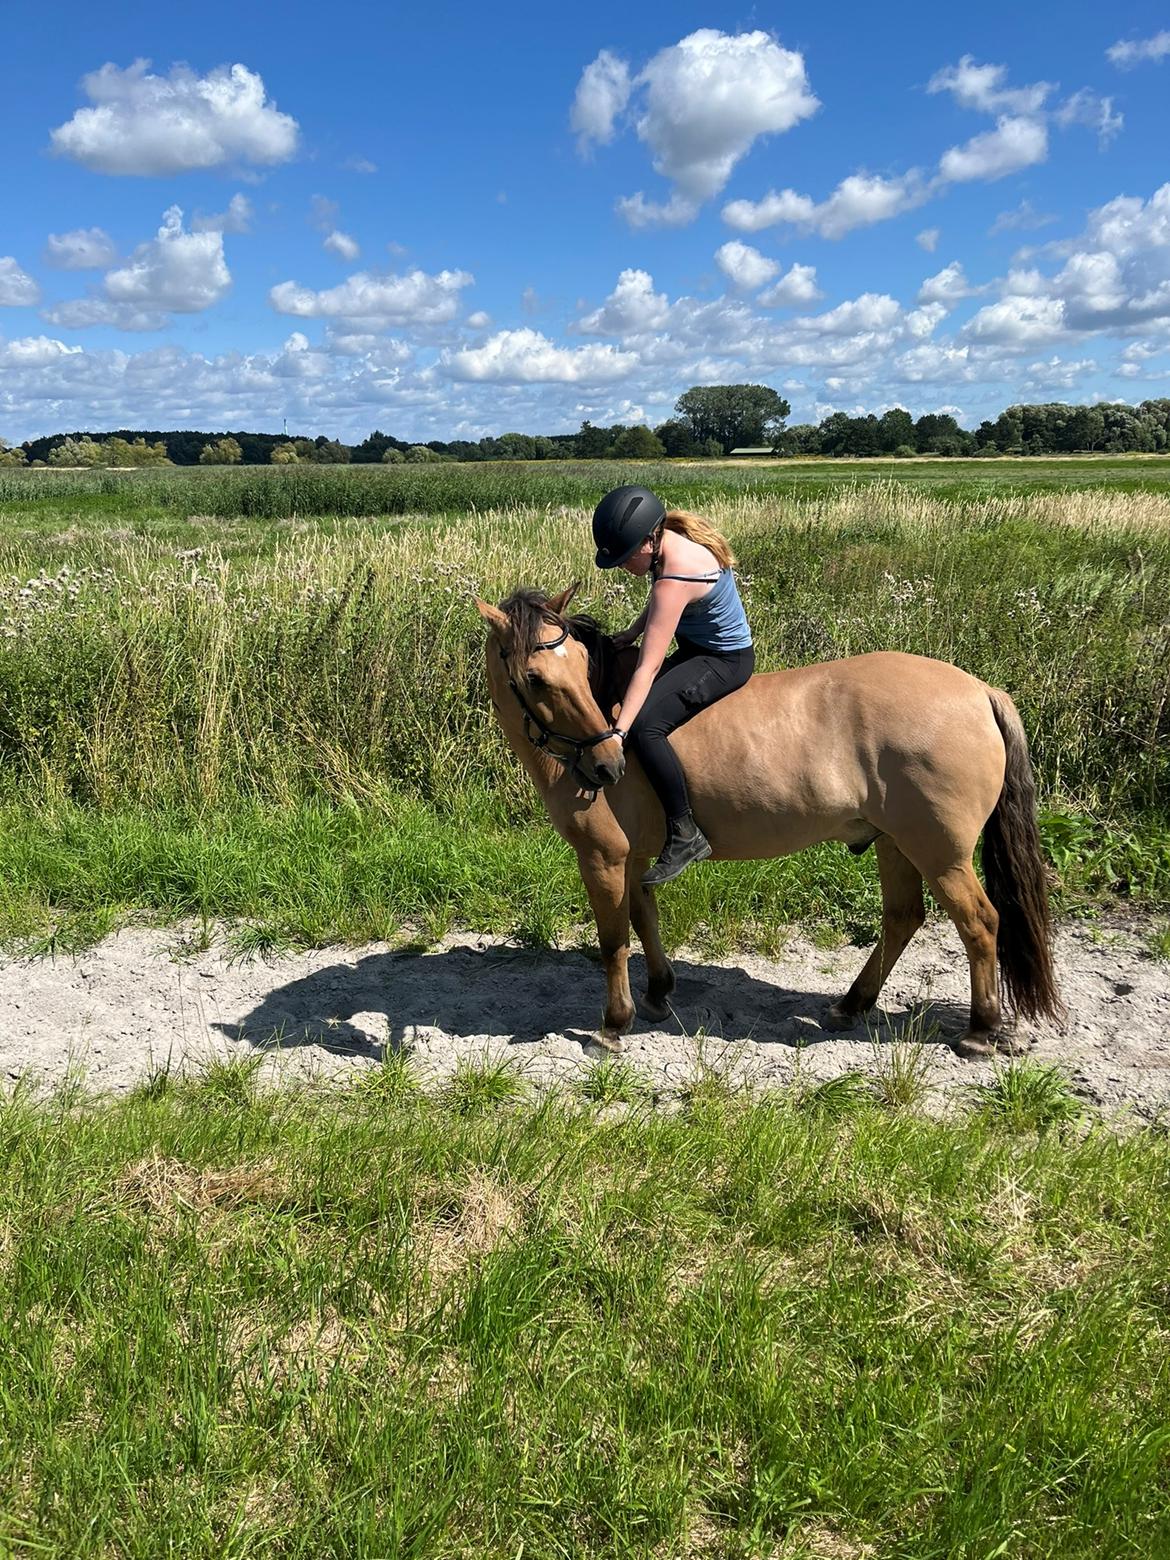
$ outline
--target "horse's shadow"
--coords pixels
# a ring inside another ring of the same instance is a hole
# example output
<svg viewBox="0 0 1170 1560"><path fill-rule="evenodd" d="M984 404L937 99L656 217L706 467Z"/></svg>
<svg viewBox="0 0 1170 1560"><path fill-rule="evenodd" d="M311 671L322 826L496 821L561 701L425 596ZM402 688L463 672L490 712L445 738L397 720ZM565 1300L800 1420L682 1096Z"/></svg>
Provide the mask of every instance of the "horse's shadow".
<svg viewBox="0 0 1170 1560"><path fill-rule="evenodd" d="M263 1049L317 1046L333 1052L379 1060L388 1052L413 1049L418 1029L435 1028L452 1037L500 1037L517 1046L532 1045L553 1033L580 1042L584 1051L597 1040L604 1001L604 977L596 960L581 952L462 946L431 954L404 952L372 954L353 964L335 964L276 988L236 1023L216 1026L230 1038ZM677 981L665 1019L639 1014L628 1039L650 1032L799 1047L838 1038L894 1037L911 1027L926 1039L963 1024L963 1012L942 1002L898 1016L875 1015L845 1031L823 1027L832 997L762 981L743 969L682 961L673 962ZM645 962L636 955L629 962L633 990L645 990Z"/></svg>

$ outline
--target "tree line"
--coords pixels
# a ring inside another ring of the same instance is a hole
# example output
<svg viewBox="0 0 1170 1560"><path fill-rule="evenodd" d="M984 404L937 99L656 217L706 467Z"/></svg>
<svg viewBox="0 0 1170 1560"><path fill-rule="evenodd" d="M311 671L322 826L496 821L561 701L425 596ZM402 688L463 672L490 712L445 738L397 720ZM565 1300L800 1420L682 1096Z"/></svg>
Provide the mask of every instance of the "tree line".
<svg viewBox="0 0 1170 1560"><path fill-rule="evenodd" d="M674 416L652 428L648 424L598 426L586 420L577 433L547 435L510 432L477 440L408 442L376 430L360 442L237 431L222 432L138 430L54 434L10 448L0 439L0 465L83 467L227 465L380 464L504 460L718 458L745 447L785 455L848 456L1032 456L1074 452L1153 453L1170 450L1170 399L1080 406L1057 403L1012 406L972 431L961 427L951 414L927 413L915 419L901 407L857 417L835 412L818 423L787 426L790 404L766 385L694 386L677 400Z"/></svg>

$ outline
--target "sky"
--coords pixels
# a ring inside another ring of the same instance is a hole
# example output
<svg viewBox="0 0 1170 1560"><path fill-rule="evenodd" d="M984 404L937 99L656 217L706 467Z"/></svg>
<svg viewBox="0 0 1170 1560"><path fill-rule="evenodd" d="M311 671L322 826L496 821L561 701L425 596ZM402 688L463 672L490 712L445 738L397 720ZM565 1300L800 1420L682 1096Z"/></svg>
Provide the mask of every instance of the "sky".
<svg viewBox="0 0 1170 1560"><path fill-rule="evenodd" d="M1018 401L1137 401L1170 395L1170 4L937 6L861 7L550 5L287 3L280 7L126 1L110 8L4 0L3 36L20 41L0 83L0 435L12 443L56 431L123 428L281 431L359 440L375 429L414 441L664 420L692 384L770 384L792 404L791 422L817 421L833 411L951 411L968 427Z"/></svg>

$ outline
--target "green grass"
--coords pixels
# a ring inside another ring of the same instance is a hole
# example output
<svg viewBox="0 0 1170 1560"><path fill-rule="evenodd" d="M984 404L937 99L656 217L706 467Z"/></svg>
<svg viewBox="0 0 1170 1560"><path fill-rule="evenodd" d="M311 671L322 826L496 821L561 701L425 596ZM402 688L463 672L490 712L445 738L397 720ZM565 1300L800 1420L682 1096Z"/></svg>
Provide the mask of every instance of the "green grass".
<svg viewBox="0 0 1170 1560"><path fill-rule="evenodd" d="M579 604L616 628L637 615L641 587L593 569L586 508L551 504L409 518L153 518L140 506L120 521L66 509L30 517L6 487L0 516L0 934L82 943L118 914L244 918L254 943L392 937L408 921L435 935L457 922L547 943L586 917L577 875L492 718L484 675L484 633L471 593L497 600L521 581L555 589L576 576L586 582ZM705 495L705 509L732 536L763 669L890 647L951 659L1014 694L1030 736L1060 905L1077 911L1115 894L1144 905L1170 902L1170 646L1164 608L1170 574L1170 499L1155 491L1127 495L1105 488L1013 494L984 476L998 462L974 462L983 485L958 500L890 477L762 497L743 468L712 468L723 485ZM804 919L828 936L868 937L877 907L872 867L830 847L791 862L702 868L668 894L668 934L726 947L767 940L780 919ZM35 489L38 473L16 474L19 492ZM359 485L395 473L353 472Z"/></svg>
<svg viewBox="0 0 1170 1560"><path fill-rule="evenodd" d="M171 1074L117 1103L17 1094L0 1104L0 1551L60 1557L469 1557L896 1556L900 1559L1157 1556L1170 1547L1169 1379L1164 1368L1170 1140L1154 1133L1022 1136L982 1117L935 1123L861 1101L841 1119L778 1099L708 1098L700 1111L608 1115L564 1098L476 1110L416 1092L399 1064L351 1089L258 1091L248 1069L225 1067L186 1081Z"/></svg>

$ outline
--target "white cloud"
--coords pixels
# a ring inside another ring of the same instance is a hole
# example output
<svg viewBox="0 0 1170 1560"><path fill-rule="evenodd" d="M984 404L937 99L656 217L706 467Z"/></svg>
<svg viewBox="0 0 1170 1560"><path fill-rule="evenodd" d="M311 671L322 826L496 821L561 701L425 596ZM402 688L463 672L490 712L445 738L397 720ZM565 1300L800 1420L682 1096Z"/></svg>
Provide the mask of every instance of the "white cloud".
<svg viewBox="0 0 1170 1560"><path fill-rule="evenodd" d="M815 232L825 238L838 239L857 228L883 221L924 203L932 191L916 169L905 175L890 180L877 175L855 174L844 179L826 201L818 204L809 197L789 189L769 193L758 202L739 200L728 203L722 210L723 219L737 230L754 232L779 223L789 223L806 232Z"/></svg>
<svg viewBox="0 0 1170 1560"><path fill-rule="evenodd" d="M23 270L13 256L0 257L0 306L31 306L40 301L40 289L35 280Z"/></svg>
<svg viewBox="0 0 1170 1560"><path fill-rule="evenodd" d="M731 35L709 28L699 30L655 55L638 78L647 88L645 110L637 124L638 135L651 149L656 170L673 181L684 195L701 201L721 191L735 166L759 136L786 131L814 112L820 104L810 90L802 55L782 48L769 34L761 31Z"/></svg>
<svg viewBox="0 0 1170 1560"><path fill-rule="evenodd" d="M916 241L920 247L928 253L934 253L937 248L941 230L936 227L926 229L916 235Z"/></svg>
<svg viewBox="0 0 1170 1560"><path fill-rule="evenodd" d="M950 92L961 107L994 114L1004 113L1029 115L1038 112L1053 89L1052 83L1040 82L1023 88L1009 89L1003 85L1007 73L1004 65L978 65L972 55L964 55L957 66L946 67L935 73L927 87L929 93Z"/></svg>
<svg viewBox="0 0 1170 1560"><path fill-rule="evenodd" d="M368 158L357 156L351 156L343 162L342 167L347 171L370 175L377 173L378 169L376 164Z"/></svg>
<svg viewBox="0 0 1170 1560"><path fill-rule="evenodd" d="M854 300L849 300L822 314L799 319L793 322L793 329L825 335L853 335L860 332L883 331L894 324L901 312L900 304L889 295L866 293Z"/></svg>
<svg viewBox="0 0 1170 1560"><path fill-rule="evenodd" d="M480 347L453 351L444 351L440 360L442 367L451 378L458 380L522 383L547 382L574 383L598 383L622 377L636 366L637 358L608 344L574 348L559 347L538 331L525 328L499 332Z"/></svg>
<svg viewBox="0 0 1170 1560"><path fill-rule="evenodd" d="M983 289L971 286L966 277L961 262L953 261L942 270L924 281L917 294L919 303L941 302L949 305L975 295Z"/></svg>
<svg viewBox="0 0 1170 1560"><path fill-rule="evenodd" d="M1067 128L1073 125L1082 125L1097 132L1099 144L1104 147L1123 127L1124 120L1122 114L1113 112L1113 101L1111 97L1103 96L1086 87L1069 97L1056 111L1055 120L1060 127Z"/></svg>
<svg viewBox="0 0 1170 1560"><path fill-rule="evenodd" d="M45 253L46 261L57 268L67 270L98 269L112 264L117 256L117 249L111 237L99 227L80 229L61 234L48 234Z"/></svg>
<svg viewBox="0 0 1170 1560"><path fill-rule="evenodd" d="M668 227L684 226L693 221L698 214L699 204L675 193L665 203L649 202L641 191L632 196L620 197L615 204L615 209L628 223L632 228L639 229L659 226Z"/></svg>
<svg viewBox="0 0 1170 1560"><path fill-rule="evenodd" d="M360 254L360 246L351 236L339 230L334 229L323 241L323 247L328 251L335 254L348 263L357 259Z"/></svg>
<svg viewBox="0 0 1170 1560"><path fill-rule="evenodd" d="M96 325L106 325L129 331L154 331L164 329L170 316L158 309L140 308L130 304L114 303L103 297L91 296L82 298L66 300L41 311L43 318L51 324L70 329L84 328Z"/></svg>
<svg viewBox="0 0 1170 1560"><path fill-rule="evenodd" d="M1063 302L1056 298L1013 295L981 309L966 325L963 334L976 341L1002 344L1008 346L1028 346L1059 340L1067 334L1065 323Z"/></svg>
<svg viewBox="0 0 1170 1560"><path fill-rule="evenodd" d="M51 132L52 149L93 170L110 174L158 176L238 162L271 165L289 160L297 149L298 124L268 101L262 77L240 64L220 66L201 77L184 65L176 65L167 76L149 74L149 60L140 59L123 71L111 63L83 78L82 86L94 106L77 110L72 119Z"/></svg>
<svg viewBox="0 0 1170 1560"><path fill-rule="evenodd" d="M270 291L270 302L277 312L304 318L319 317L365 320L379 319L386 323L434 324L452 320L458 311L460 289L473 284L473 277L467 272L445 270L433 276L417 269L404 275L379 276L362 272L356 273L336 287L316 292L289 281L274 286Z"/></svg>
<svg viewBox="0 0 1170 1560"><path fill-rule="evenodd" d="M949 312L945 303L941 301L932 301L906 314L904 322L907 333L918 340L929 337Z"/></svg>
<svg viewBox="0 0 1170 1560"><path fill-rule="evenodd" d="M756 301L762 307L797 307L810 305L821 300L823 294L816 285L816 267L794 263L790 269L770 288L760 294Z"/></svg>
<svg viewBox="0 0 1170 1560"><path fill-rule="evenodd" d="M217 230L190 234L183 230L181 208L172 205L165 214L156 239L137 247L127 264L107 273L102 287L109 302L168 312L193 313L209 307L224 295L232 282L223 253L223 234Z"/></svg>
<svg viewBox="0 0 1170 1560"><path fill-rule="evenodd" d="M13 369L46 367L58 363L61 358L82 353L83 349L79 346L69 347L61 341L43 336L11 340L0 345L0 363Z"/></svg>
<svg viewBox="0 0 1170 1560"><path fill-rule="evenodd" d="M896 378L909 383L938 382L950 384L967 381L975 376L970 359L970 349L966 346L926 342L910 349L896 358L892 366Z"/></svg>
<svg viewBox="0 0 1170 1560"><path fill-rule="evenodd" d="M716 251L715 259L718 266L737 289L745 291L755 291L774 278L780 268L776 261L766 256L752 246L733 240L724 244Z"/></svg>
<svg viewBox="0 0 1170 1560"><path fill-rule="evenodd" d="M491 323L491 316L485 311L477 311L467 316L467 325L473 329L482 329L488 327Z"/></svg>
<svg viewBox="0 0 1170 1560"><path fill-rule="evenodd" d="M1020 169L1044 161L1047 156L1047 130L1042 122L1031 118L1003 116L997 122L996 129L976 136L960 147L952 147L940 158L939 169L941 177L950 182L964 182L972 180L995 180Z"/></svg>
<svg viewBox="0 0 1170 1560"><path fill-rule="evenodd" d="M249 231L253 215L251 204L247 197L241 193L237 193L230 200L226 211L207 215L197 213L192 220L191 227L194 232L215 232L243 234Z"/></svg>
<svg viewBox="0 0 1170 1560"><path fill-rule="evenodd" d="M614 290L599 309L579 320L575 328L586 334L611 335L636 335L663 327L669 316L669 305L665 294L655 292L652 275L642 270L626 269L621 272Z"/></svg>
<svg viewBox="0 0 1170 1560"><path fill-rule="evenodd" d="M1145 40L1120 41L1111 46L1106 52L1107 56L1114 65L1123 69L1131 68L1144 61L1159 63L1170 54L1170 31L1164 30Z"/></svg>
<svg viewBox="0 0 1170 1560"><path fill-rule="evenodd" d="M605 144L611 141L615 133L615 120L624 109L630 96L631 82L627 63L604 48L582 74L570 113L571 128L577 133L579 147L583 152L590 142Z"/></svg>

